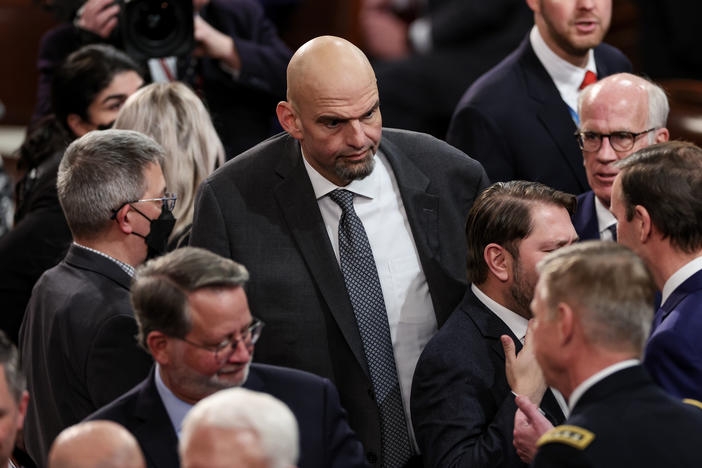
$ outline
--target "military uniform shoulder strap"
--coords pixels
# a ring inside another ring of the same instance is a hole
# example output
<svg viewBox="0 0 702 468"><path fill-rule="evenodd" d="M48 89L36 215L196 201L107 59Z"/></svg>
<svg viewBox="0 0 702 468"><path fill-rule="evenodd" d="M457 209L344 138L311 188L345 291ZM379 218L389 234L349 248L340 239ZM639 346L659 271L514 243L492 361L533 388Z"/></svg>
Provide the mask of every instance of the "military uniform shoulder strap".
<svg viewBox="0 0 702 468"><path fill-rule="evenodd" d="M701 409L702 409L702 402L699 401L694 399L688 398L684 399L683 398L683 403L695 406Z"/></svg>
<svg viewBox="0 0 702 468"><path fill-rule="evenodd" d="M561 425L553 428L541 436L536 445L540 447L545 444L552 443L560 443L568 445L583 451L595 438L595 434L581 427L570 425Z"/></svg>

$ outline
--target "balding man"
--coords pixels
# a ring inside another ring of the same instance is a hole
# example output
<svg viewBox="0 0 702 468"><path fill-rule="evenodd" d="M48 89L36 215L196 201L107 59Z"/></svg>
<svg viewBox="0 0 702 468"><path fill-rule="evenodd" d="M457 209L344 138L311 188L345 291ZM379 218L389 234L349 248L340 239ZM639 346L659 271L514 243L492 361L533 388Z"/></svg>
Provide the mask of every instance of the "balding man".
<svg viewBox="0 0 702 468"><path fill-rule="evenodd" d="M143 455L136 440L131 433L119 424L109 421L90 421L71 426L63 430L58 436L54 442L49 453L48 468L145 468L145 463Z"/></svg>
<svg viewBox="0 0 702 468"><path fill-rule="evenodd" d="M248 288L251 309L268 324L271 332L258 343L257 360L307 370L332 379L338 387L351 424L363 441L368 461L379 466L403 466L415 452L408 405L412 374L421 350L462 297L465 287L464 259L467 246L461 230L474 198L488 183L481 165L443 142L421 134L382 128L377 86L373 71L362 51L343 39L324 35L305 44L295 53L288 67L288 97L277 108L278 119L286 132L266 141L228 163L200 186L191 242L246 264L253 278Z"/></svg>
<svg viewBox="0 0 702 468"><path fill-rule="evenodd" d="M666 125L669 107L665 92L658 86L642 78L630 74L622 73L607 77L585 88L578 97L578 109L580 122L576 137L582 151L588 183L591 190L578 196L578 204L573 223L580 239L616 240L616 220L609 210L613 182L619 170L614 163L651 144L668 141L669 135Z"/></svg>
<svg viewBox="0 0 702 468"><path fill-rule="evenodd" d="M183 422L182 433L179 442L182 468L196 468L202 466L217 468L292 468L296 465L298 457L298 426L293 412L280 400L270 395L242 388L233 388L220 391L198 402L188 413Z"/></svg>

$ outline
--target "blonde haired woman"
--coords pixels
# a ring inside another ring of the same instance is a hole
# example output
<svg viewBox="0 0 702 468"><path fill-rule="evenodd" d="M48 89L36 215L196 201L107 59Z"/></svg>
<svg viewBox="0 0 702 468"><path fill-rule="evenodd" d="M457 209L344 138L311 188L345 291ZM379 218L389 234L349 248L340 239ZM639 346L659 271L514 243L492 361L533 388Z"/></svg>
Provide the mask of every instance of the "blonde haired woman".
<svg viewBox="0 0 702 468"><path fill-rule="evenodd" d="M179 82L150 84L132 95L123 106L113 128L137 130L153 138L165 148L167 157L163 169L168 191L177 194L178 200L175 206L174 215L177 219L167 247L171 250L188 244L193 217L195 193L199 185L216 167L224 162L224 151L223 146L215 130L208 112L200 99L190 88Z"/></svg>

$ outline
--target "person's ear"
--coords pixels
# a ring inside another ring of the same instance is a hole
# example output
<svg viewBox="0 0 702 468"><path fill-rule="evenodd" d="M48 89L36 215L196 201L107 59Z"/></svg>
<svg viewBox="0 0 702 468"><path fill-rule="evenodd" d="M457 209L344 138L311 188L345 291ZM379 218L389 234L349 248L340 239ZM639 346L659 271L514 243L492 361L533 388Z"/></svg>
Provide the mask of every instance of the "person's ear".
<svg viewBox="0 0 702 468"><path fill-rule="evenodd" d="M133 230L132 225L132 217L136 214L132 209L131 211L131 206L127 203L122 206L114 215L114 218L118 225L121 231L125 234L131 234Z"/></svg>
<svg viewBox="0 0 702 468"><path fill-rule="evenodd" d="M663 127L664 128L657 129L655 135L655 141L656 143L660 143L669 141L669 132L667 128Z"/></svg>
<svg viewBox="0 0 702 468"><path fill-rule="evenodd" d="M639 241L643 244L650 240L653 233L653 227L650 215L646 209L646 208L641 205L636 205L634 208L634 219L637 223L637 227L639 228Z"/></svg>
<svg viewBox="0 0 702 468"><path fill-rule="evenodd" d="M94 125L89 122L86 122L83 118L76 114L68 114L67 123L72 132L79 138L96 128Z"/></svg>
<svg viewBox="0 0 702 468"><path fill-rule="evenodd" d="M21 430L23 427L29 400L29 393L25 389L22 394L18 403L18 411L17 430Z"/></svg>
<svg viewBox="0 0 702 468"><path fill-rule="evenodd" d="M276 113L279 121L283 129L294 138L299 140L302 139L302 132L300 123L296 111L290 103L286 101L280 101L276 108Z"/></svg>
<svg viewBox="0 0 702 468"><path fill-rule="evenodd" d="M159 331L151 331L148 335L146 340L148 349L155 361L162 365L169 363L170 359L169 348L170 344L170 340L168 336Z"/></svg>
<svg viewBox="0 0 702 468"><path fill-rule="evenodd" d="M488 268L489 272L493 274L496 278L503 282L508 282L511 276L513 258L505 248L498 244L494 243L489 243L484 250L484 260Z"/></svg>

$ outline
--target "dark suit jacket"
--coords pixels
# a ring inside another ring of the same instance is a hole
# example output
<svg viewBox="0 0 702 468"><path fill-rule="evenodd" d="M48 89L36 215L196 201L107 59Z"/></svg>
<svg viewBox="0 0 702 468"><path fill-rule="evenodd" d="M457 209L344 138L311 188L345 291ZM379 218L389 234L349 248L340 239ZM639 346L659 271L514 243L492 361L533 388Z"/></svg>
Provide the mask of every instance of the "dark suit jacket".
<svg viewBox="0 0 702 468"><path fill-rule="evenodd" d="M647 343L644 354L644 365L656 382L672 395L681 398L690 398L702 400L702 342L700 338L702 334L702 271L701 269L675 289L656 314L658 321L654 321L654 327Z"/></svg>
<svg viewBox="0 0 702 468"><path fill-rule="evenodd" d="M418 443L422 452L425 467L525 467L518 457L512 443L516 405L505 375L505 360L500 335L510 335L519 351L522 345L506 324L492 312L469 289L462 302L439 331L426 346L417 364L412 386L411 403L412 418ZM565 419L551 391L547 390L541 405L551 420L558 423Z"/></svg>
<svg viewBox="0 0 702 468"><path fill-rule="evenodd" d="M359 435L371 460L377 461L380 453L380 421L360 337L340 268L335 256L296 139L281 133L226 164L205 181L198 192L191 243L243 263L251 273L247 291L252 313L261 318L269 325L257 345L255 358L260 361L306 370L331 379L340 391L342 405L347 409L351 426ZM463 225L474 199L488 182L480 165L445 143L425 135L384 128L380 147L393 169L432 299L438 322L442 324L461 298L465 287L465 244Z"/></svg>
<svg viewBox="0 0 702 468"><path fill-rule="evenodd" d="M594 434L594 438L590 444L580 449L566 443L554 442L543 444L539 449L532 466L537 468L550 467L591 467L595 468L648 467L654 468L665 467L690 468L702 466L702 452L699 448L700 435L702 431L702 410L692 405L685 404L669 396L655 384L641 366L634 366L614 373L587 390L576 404L565 424L586 429Z"/></svg>
<svg viewBox="0 0 702 468"><path fill-rule="evenodd" d="M227 157L233 157L271 135L274 122L274 113L277 102L285 96L285 71L291 52L278 36L274 26L264 15L262 7L255 0L211 0L200 10L200 16L212 26L233 39L242 64L240 76L236 79L222 68L218 61L208 58L192 61L185 58L179 60L178 78L196 88L201 88L216 128L225 146ZM87 43L102 41L99 37L82 32L71 24L63 24L47 32L42 39L38 58L39 82L36 108L32 121L50 112L51 80L56 69L69 54ZM113 45L121 47L119 41L113 41Z"/></svg>
<svg viewBox="0 0 702 468"><path fill-rule="evenodd" d="M340 468L365 466L363 448L348 424L345 412L340 404L337 391L329 381L301 371L279 367L257 364L252 364L244 388L269 394L283 401L293 412L298 422L300 438L300 458L297 466L301 468L322 468L333 467ZM105 419L117 422L132 432L138 441L145 456L149 468L177 468L179 464L178 449L178 438L158 392L153 369L149 377L117 400L89 416L88 420Z"/></svg>
<svg viewBox="0 0 702 468"><path fill-rule="evenodd" d="M30 400L24 428L24 435L27 451L39 466L44 466L50 445L61 430L80 421L97 409L112 401L145 377L152 363L151 357L138 346L135 338L137 327L129 301L130 277L113 261L79 247L72 245L63 261L43 274L35 286L20 331L20 350L23 369L26 374Z"/></svg>
<svg viewBox="0 0 702 468"><path fill-rule="evenodd" d="M457 106L448 131L447 141L481 162L492 181L523 180L538 181L557 189L576 194L589 190L581 152L573 135L576 129L574 122L554 83L532 49L528 35L521 45L498 65L484 75L467 90ZM631 71L631 64L621 52L605 43L595 48L595 59L599 78L615 73Z"/></svg>
<svg viewBox="0 0 702 468"><path fill-rule="evenodd" d="M590 190L577 196L577 203L576 212L572 215L571 220L580 240L600 240L599 227L595 205L595 197L594 192Z"/></svg>

